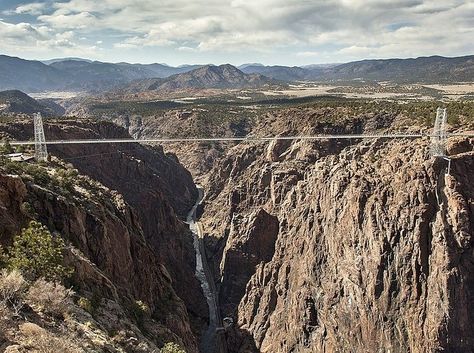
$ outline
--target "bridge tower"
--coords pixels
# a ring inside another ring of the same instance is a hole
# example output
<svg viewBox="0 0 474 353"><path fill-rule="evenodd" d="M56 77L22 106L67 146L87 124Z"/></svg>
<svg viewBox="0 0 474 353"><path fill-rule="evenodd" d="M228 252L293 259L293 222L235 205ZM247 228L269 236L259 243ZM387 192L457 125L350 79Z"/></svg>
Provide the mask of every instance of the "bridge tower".
<svg viewBox="0 0 474 353"><path fill-rule="evenodd" d="M441 158L447 161L448 163L446 174L450 174L451 164L451 159L446 156L446 149L447 133L446 129L447 117L447 113L446 108L438 108L437 111L435 123L432 135L431 136L431 153L432 157L437 158Z"/></svg>
<svg viewBox="0 0 474 353"><path fill-rule="evenodd" d="M431 155L434 157L439 157L443 158L446 157L446 146L447 134L446 130L447 114L446 109L438 108L437 111L435 123L433 131L431 138Z"/></svg>
<svg viewBox="0 0 474 353"><path fill-rule="evenodd" d="M48 156L47 148L45 138L42 118L41 113L35 113L33 117L34 119L34 125L35 147L35 157L37 161L46 161Z"/></svg>

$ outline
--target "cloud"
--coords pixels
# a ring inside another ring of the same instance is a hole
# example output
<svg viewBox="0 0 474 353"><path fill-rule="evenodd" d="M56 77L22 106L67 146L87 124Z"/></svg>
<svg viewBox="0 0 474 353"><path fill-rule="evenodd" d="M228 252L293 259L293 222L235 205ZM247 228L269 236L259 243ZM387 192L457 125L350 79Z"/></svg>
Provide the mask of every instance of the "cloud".
<svg viewBox="0 0 474 353"><path fill-rule="evenodd" d="M83 29L87 28L91 26L95 26L97 22L97 18L92 14L88 12L66 13L60 10L59 10L50 15L42 15L38 17L38 20L54 28L59 29Z"/></svg>
<svg viewBox="0 0 474 353"><path fill-rule="evenodd" d="M197 48L195 48L184 46L182 46L177 48L178 51L187 52L196 52Z"/></svg>
<svg viewBox="0 0 474 353"><path fill-rule="evenodd" d="M28 23L23 23L14 24L3 21L0 21L0 42L18 41L27 40L25 41L34 40L38 40L44 38L45 31L44 27L39 28L35 27Z"/></svg>
<svg viewBox="0 0 474 353"><path fill-rule="evenodd" d="M22 53L28 52L43 53L47 53L52 50L59 50L66 54L94 53L98 48L94 46L80 45L76 43L74 31L68 31L56 33L46 26L42 25L37 26L29 23L20 23L16 24L0 21L0 47L6 52L12 52L21 47Z"/></svg>
<svg viewBox="0 0 474 353"><path fill-rule="evenodd" d="M27 14L37 16L37 15L41 15L46 5L45 3L31 3L23 5L17 7L14 11L14 13L19 14Z"/></svg>
<svg viewBox="0 0 474 353"><path fill-rule="evenodd" d="M230 0L162 0L158 3L154 0L72 0L50 1L24 4L14 9L15 14L35 14L37 20L32 22L33 29L47 27L50 37L65 45L74 44L79 37L95 45L99 40L113 48L114 56L124 48L143 49L161 48L160 52L191 52L210 56L217 52L230 58L234 55L266 55L270 57L287 58L289 64L294 60L317 60L319 52L331 61L351 60L366 57L410 56L427 55L434 53L453 56L472 52L472 38L474 34L474 2L470 0ZM62 42L55 37L72 30L74 37ZM26 24L15 24L20 26L9 31L28 31Z"/></svg>
<svg viewBox="0 0 474 353"><path fill-rule="evenodd" d="M317 57L321 56L321 53L316 51L306 51L302 52L297 52L296 55L302 57Z"/></svg>

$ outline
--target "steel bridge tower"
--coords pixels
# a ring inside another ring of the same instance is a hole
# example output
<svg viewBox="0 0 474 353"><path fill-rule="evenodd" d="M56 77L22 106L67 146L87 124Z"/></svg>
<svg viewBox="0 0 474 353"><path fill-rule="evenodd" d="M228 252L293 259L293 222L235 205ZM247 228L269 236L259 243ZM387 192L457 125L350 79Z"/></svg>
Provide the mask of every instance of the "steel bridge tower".
<svg viewBox="0 0 474 353"><path fill-rule="evenodd" d="M432 135L431 136L431 156L435 158L440 158L446 160L448 163L446 174L450 174L451 164L451 160L446 154L446 150L447 132L446 128L447 118L447 113L446 108L438 108L437 111L435 123Z"/></svg>
<svg viewBox="0 0 474 353"><path fill-rule="evenodd" d="M34 119L34 125L35 147L35 157L37 161L46 161L48 156L47 148L45 138L42 118L41 113L35 113L33 117Z"/></svg>
<svg viewBox="0 0 474 353"><path fill-rule="evenodd" d="M446 157L446 146L447 134L446 129L447 115L446 108L443 109L438 107L437 111L435 123L433 131L431 138L431 155L434 157L442 157L442 158Z"/></svg>

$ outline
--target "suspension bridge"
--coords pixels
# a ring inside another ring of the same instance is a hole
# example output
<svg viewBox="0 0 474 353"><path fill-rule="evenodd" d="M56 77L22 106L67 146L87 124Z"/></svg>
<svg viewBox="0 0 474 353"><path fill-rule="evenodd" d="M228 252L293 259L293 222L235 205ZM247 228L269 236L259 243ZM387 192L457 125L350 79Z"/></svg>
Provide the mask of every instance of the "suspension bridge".
<svg viewBox="0 0 474 353"><path fill-rule="evenodd" d="M38 161L42 161L46 160L48 155L47 148L48 145L66 145L89 144L107 144L140 143L144 144L157 143L180 143L203 142L239 142L243 141L254 142L268 142L280 140L327 140L392 139L406 139L431 138L431 156L435 158L441 158L448 161L448 174L451 160L446 155L446 142L449 137L474 137L474 133L447 133L447 113L446 109L438 108L433 130L431 133L424 132L414 133L344 134L277 136L260 137L254 136L230 137L203 137L181 138L160 138L138 139L129 138L115 139L82 139L60 140L46 140L45 137L42 117L40 113L34 114L34 141L10 141L11 146L35 145L35 157Z"/></svg>

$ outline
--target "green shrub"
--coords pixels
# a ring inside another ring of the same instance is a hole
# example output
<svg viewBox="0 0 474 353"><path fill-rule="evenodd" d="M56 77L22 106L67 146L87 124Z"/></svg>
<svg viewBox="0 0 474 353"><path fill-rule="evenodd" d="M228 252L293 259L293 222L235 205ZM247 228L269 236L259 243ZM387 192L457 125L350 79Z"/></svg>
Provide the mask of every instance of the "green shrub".
<svg viewBox="0 0 474 353"><path fill-rule="evenodd" d="M64 241L59 237L53 237L46 227L35 221L31 221L28 228L22 230L20 234L15 236L13 244L7 251L6 262L7 268L19 270L27 279L34 280L41 278L51 281L60 281L68 277L72 272L72 270L63 266L63 259Z"/></svg>
<svg viewBox="0 0 474 353"><path fill-rule="evenodd" d="M91 302L88 298L82 297L80 297L77 303L79 307L86 311L90 314L93 315L95 311L95 310Z"/></svg>
<svg viewBox="0 0 474 353"><path fill-rule="evenodd" d="M19 153L25 153L26 149L27 148L23 145L20 145L16 147L16 152Z"/></svg>
<svg viewBox="0 0 474 353"><path fill-rule="evenodd" d="M75 191L75 186L77 182L77 178L79 174L77 170L73 169L58 169L56 172L56 176L58 179L58 183L60 188L69 192L72 193Z"/></svg>
<svg viewBox="0 0 474 353"><path fill-rule="evenodd" d="M48 186L51 182L51 177L48 173L46 169L37 165L33 164L26 164L25 168L25 172L33 177L34 182L40 185L44 186Z"/></svg>
<svg viewBox="0 0 474 353"><path fill-rule="evenodd" d="M3 146L0 147L0 153L7 154L13 153L15 151L8 140L6 140L3 142Z"/></svg>
<svg viewBox="0 0 474 353"><path fill-rule="evenodd" d="M186 353L186 352L182 347L177 344L172 342L169 342L165 344L161 350L161 353Z"/></svg>
<svg viewBox="0 0 474 353"><path fill-rule="evenodd" d="M96 290L94 290L90 299L86 297L80 297L77 303L79 307L80 307L86 311L93 316L95 316L97 312L97 311L100 307L101 306L102 298L101 294Z"/></svg>
<svg viewBox="0 0 474 353"><path fill-rule="evenodd" d="M19 162L14 162L7 159L5 159L4 168L5 172L11 174L21 174L23 171L23 165Z"/></svg>
<svg viewBox="0 0 474 353"><path fill-rule="evenodd" d="M131 307L131 311L136 321L140 327L143 323L146 317L150 317L150 309L148 305L140 300L137 300L132 303Z"/></svg>
<svg viewBox="0 0 474 353"><path fill-rule="evenodd" d="M33 219L38 217L37 213L34 207L30 202L26 201L21 204L21 211L28 216Z"/></svg>

